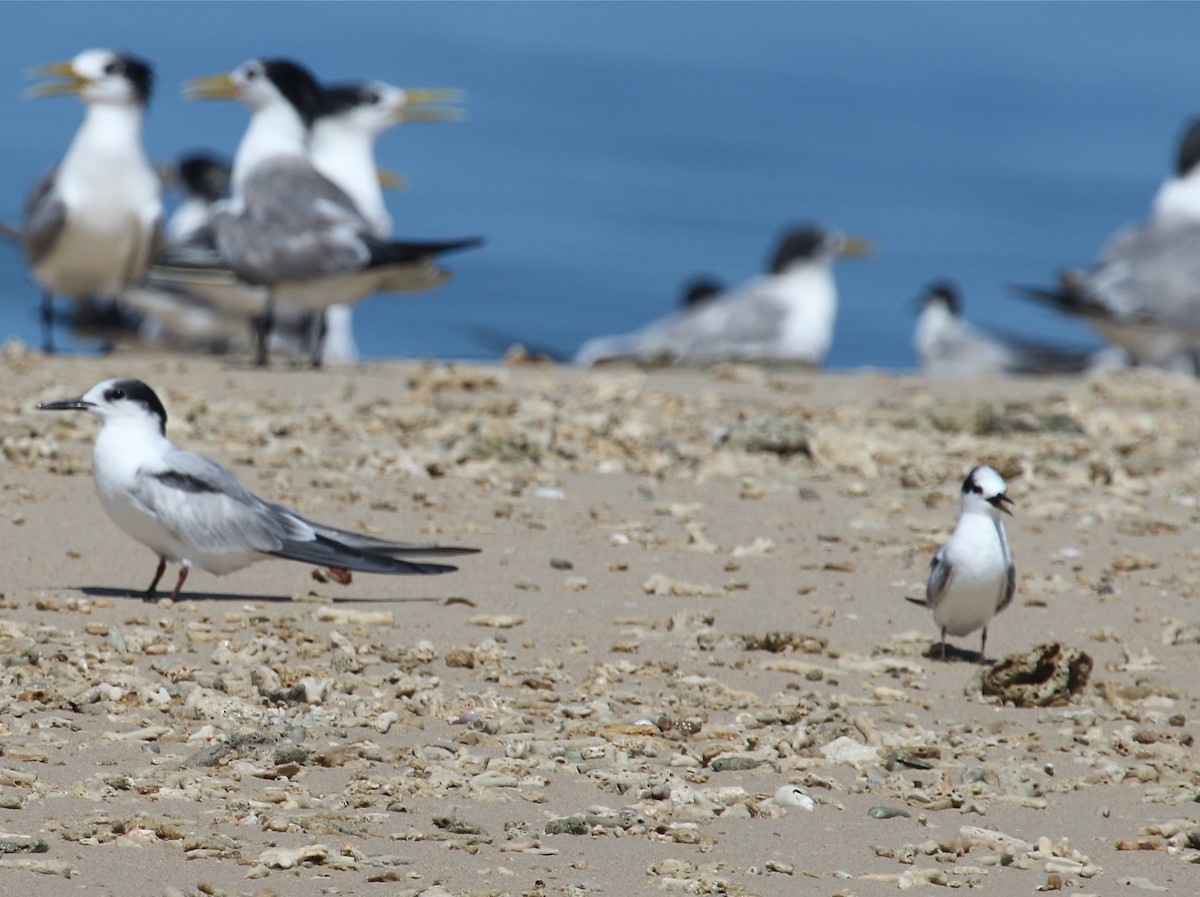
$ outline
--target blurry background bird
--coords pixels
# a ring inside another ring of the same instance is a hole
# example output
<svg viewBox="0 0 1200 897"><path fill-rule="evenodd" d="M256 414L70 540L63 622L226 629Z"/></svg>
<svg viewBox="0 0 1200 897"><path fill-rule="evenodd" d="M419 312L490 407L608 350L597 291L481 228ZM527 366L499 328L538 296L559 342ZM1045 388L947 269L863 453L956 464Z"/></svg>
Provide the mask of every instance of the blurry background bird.
<svg viewBox="0 0 1200 897"><path fill-rule="evenodd" d="M35 280L42 286L43 349L53 351L53 295L59 295L81 302L95 298L115 302L122 288L142 277L157 248L162 218L159 181L146 157L142 143L142 118L150 95L153 75L149 64L133 56L106 49L86 50L68 61L41 66L35 73L59 78L32 88L31 97L77 94L85 104L84 118L60 164L46 173L31 189L26 200L21 237L23 249Z"/></svg>
<svg viewBox="0 0 1200 897"><path fill-rule="evenodd" d="M831 347L839 300L831 266L837 258L869 255L870 247L864 240L816 225L801 225L784 232L771 258L767 274L714 296L703 286L697 302L689 289L683 308L632 333L590 340L577 351L575 363L586 366L617 360L665 360L676 363L706 363L728 359L783 361L820 365Z"/></svg>

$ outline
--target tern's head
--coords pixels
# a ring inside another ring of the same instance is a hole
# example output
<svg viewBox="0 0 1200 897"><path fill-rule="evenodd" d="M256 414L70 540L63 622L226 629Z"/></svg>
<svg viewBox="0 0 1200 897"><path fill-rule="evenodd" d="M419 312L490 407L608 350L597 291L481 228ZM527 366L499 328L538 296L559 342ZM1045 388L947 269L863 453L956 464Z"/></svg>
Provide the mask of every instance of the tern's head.
<svg viewBox="0 0 1200 897"><path fill-rule="evenodd" d="M191 99L237 99L256 111L286 104L292 107L307 126L312 126L322 89L312 74L301 65L287 59L251 59L232 72L194 79L185 85L185 96Z"/></svg>
<svg viewBox="0 0 1200 897"><path fill-rule="evenodd" d="M794 227L785 232L770 263L770 273L778 275L795 266L816 263L827 263L838 257L867 257L873 252L870 243L864 239L813 224L807 224Z"/></svg>
<svg viewBox="0 0 1200 897"><path fill-rule="evenodd" d="M716 278L705 275L700 275L687 282L684 286L681 296L681 307L688 309L697 308L718 297L725 289L724 285Z"/></svg>
<svg viewBox="0 0 1200 897"><path fill-rule="evenodd" d="M960 317L962 312L961 296L955 284L949 281L937 281L930 285L917 301L918 308L922 311L932 307L942 307L953 317Z"/></svg>
<svg viewBox="0 0 1200 897"><path fill-rule="evenodd" d="M211 204L221 199L228 191L231 178L231 164L226 160L205 152L195 152L182 156L175 165L171 166L168 175L168 181L177 184L186 195L203 200Z"/></svg>
<svg viewBox="0 0 1200 897"><path fill-rule="evenodd" d="M1181 140L1177 160L1177 176L1184 179L1195 170L1200 163L1200 119L1193 119L1188 125Z"/></svg>
<svg viewBox="0 0 1200 897"><path fill-rule="evenodd" d="M985 512L997 517L999 512L1011 514L1008 506L1014 504L1006 494L1007 486L1005 481L997 471L986 465L976 466L967 476L962 485L962 511Z"/></svg>
<svg viewBox="0 0 1200 897"><path fill-rule="evenodd" d="M372 139L390 127L403 123L425 121L455 121L461 118L460 110L429 105L436 103L462 102L462 91L446 88L422 88L404 89L381 82L367 82L332 85L322 90L317 109L317 127L332 127Z"/></svg>
<svg viewBox="0 0 1200 897"><path fill-rule="evenodd" d="M79 95L86 103L105 103L115 105L144 107L148 102L152 87L153 76L151 66L146 62L128 54L106 49L91 49L80 53L71 60L39 66L32 71L33 76L61 78L30 88L29 95L34 98L68 94Z"/></svg>
<svg viewBox="0 0 1200 897"><path fill-rule="evenodd" d="M41 403L36 407L40 410L85 410L97 415L105 421L125 421L142 422L156 426L161 435L165 435L167 416L164 406L152 389L140 380L129 378L109 379L97 384L84 394L76 398Z"/></svg>

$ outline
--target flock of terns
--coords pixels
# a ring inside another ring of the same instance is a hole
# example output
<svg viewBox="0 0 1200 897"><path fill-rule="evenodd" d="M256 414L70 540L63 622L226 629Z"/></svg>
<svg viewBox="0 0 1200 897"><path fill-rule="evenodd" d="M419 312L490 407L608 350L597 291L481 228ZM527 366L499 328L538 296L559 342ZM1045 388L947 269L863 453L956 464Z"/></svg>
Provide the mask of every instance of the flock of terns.
<svg viewBox="0 0 1200 897"><path fill-rule="evenodd" d="M423 240L395 238L382 191L391 176L375 167L374 142L387 129L406 122L455 120L461 93L449 89L405 90L379 82L322 84L303 66L285 59L252 59L230 73L192 80L184 89L191 99L237 99L250 108L250 120L230 166L216 156L190 155L164 173L150 164L142 144L142 124L153 81L151 65L126 53L96 48L36 71L57 79L32 88L32 97L75 94L86 104L84 118L62 160L29 192L23 222L4 231L20 242L33 277L42 288L43 343L53 351L54 296L75 300L80 321L100 308L107 328L125 314L140 322L140 334L165 344L220 350L247 346L261 366L274 348L307 355L313 363L357 360L349 307L375 293L408 293L436 288L451 277L442 257L483 245L481 236ZM1065 272L1053 288L1023 288L1024 295L1092 324L1110 348L1090 353L1003 338L975 329L963 319L960 293L948 280L931 284L922 299L912 345L924 371L949 376L1080 371L1118 365L1149 365L1196 374L1200 341L1200 123L1183 136L1177 174L1162 185L1145 222L1119 232L1090 270ZM632 333L589 340L574 353L545 350L554 359L588 366L622 360L701 364L726 359L789 361L821 366L832 344L839 297L831 268L837 258L867 255L867 241L816 224L786 230L764 275L732 290L710 280L689 286L678 310ZM185 198L164 225L163 179L178 185Z"/></svg>
<svg viewBox="0 0 1200 897"><path fill-rule="evenodd" d="M95 48L36 71L57 79L33 88L33 97L77 94L85 103L85 115L63 159L30 190L21 227L15 228L34 278L43 288L42 314L46 349L53 350L53 296L67 297L84 306L97 300L116 311L133 311L173 338L217 344L249 329L256 362L264 365L275 333L294 334L315 365L323 361L328 323L347 320L345 309L374 292L410 292L435 288L450 277L438 261L444 254L480 246L481 237L415 241L392 237L373 146L383 129L409 121L453 119L455 111L430 104L459 99L457 90L404 90L376 82L322 85L303 66L281 59L250 60L232 72L190 81L184 90L191 99L237 99L250 108L250 121L227 172L219 162L201 157L185 159L175 170L190 195L165 227L160 173L150 164L142 144L142 123L153 80L150 64L127 54Z"/></svg>
<svg viewBox="0 0 1200 897"><path fill-rule="evenodd" d="M429 290L448 279L440 257L481 245L480 237L433 240L396 240L381 192L386 176L375 167L374 142L385 129L407 121L453 119L454 112L431 104L458 100L453 90L407 91L376 82L322 86L304 67L287 60L255 58L229 73L190 81L185 91L192 98L238 99L251 109L250 121L230 166L204 155L182 159L168 175L185 189L186 199L164 225L162 176L147 160L140 134L152 83L151 66L127 54L96 49L39 70L58 79L34 88L34 96L76 94L86 103L85 117L62 161L31 189L23 223L13 229L43 294L47 348L51 348L55 296L133 311L176 339L223 341L248 332L257 363L264 364L273 345L288 337L318 365L325 359L329 324L347 321L349 306L373 293ZM175 446L166 436L167 411L153 389L135 378L106 380L76 398L44 402L41 410L85 410L103 419L93 454L93 477L104 509L119 528L154 552L159 563L145 597L153 598L169 561L181 564L172 597L177 599L193 565L220 576L271 556L326 567L333 573L441 574L456 568L425 559L473 555L474 548L389 541L320 524L250 493L217 463ZM867 242L831 229L806 224L785 232L764 276L732 291L710 281L689 284L681 309L635 333L589 340L572 359L586 366L618 359L667 359L700 363L732 358L822 362L830 347L837 308L833 260L868 254ZM1016 573L999 514L1008 512L1007 485L996 471L980 465L963 482L959 524L933 560L925 601L945 639L983 629L979 659L983 661L989 621L1012 601ZM1012 356L988 355L985 338L962 325L958 295L948 283L931 287L918 328L918 344L945 342L955 327L975 341L965 355L1007 365ZM1062 284L1076 306L1103 276L1095 272ZM1132 233L1113 246L1109 258L1124 258L1147 237Z"/></svg>

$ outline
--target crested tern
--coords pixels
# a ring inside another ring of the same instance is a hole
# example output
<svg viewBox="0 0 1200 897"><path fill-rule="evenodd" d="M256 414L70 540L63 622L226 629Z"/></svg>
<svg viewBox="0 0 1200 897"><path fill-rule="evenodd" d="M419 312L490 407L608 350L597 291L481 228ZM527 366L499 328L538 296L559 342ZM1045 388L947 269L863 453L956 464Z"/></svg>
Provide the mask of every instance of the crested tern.
<svg viewBox="0 0 1200 897"><path fill-rule="evenodd" d="M1016 287L1019 293L1087 323L1109 343L1126 354L1129 363L1194 374L1198 373L1200 354L1200 120L1192 120L1185 129L1178 146L1175 174L1164 181L1154 196L1149 214L1143 222L1120 228L1102 248L1097 263L1087 270L1063 270L1056 287Z"/></svg>
<svg viewBox="0 0 1200 897"><path fill-rule="evenodd" d="M138 379L122 378L100 382L79 397L40 403L39 410L84 410L101 417L102 425L93 448L93 478L103 509L121 530L156 553L159 565L144 597L153 599L168 561L180 563L180 574L171 596L176 601L193 565L217 576L233 572L261 560L275 557L344 570L388 574L438 574L452 572L456 567L404 558L445 557L477 553L478 549L389 541L330 527L305 519L290 508L256 497L215 461L177 447L166 436L167 413L155 391Z"/></svg>
<svg viewBox="0 0 1200 897"><path fill-rule="evenodd" d="M831 266L837 257L865 256L871 250L865 240L818 226L804 225L785 232L770 262L770 273L693 307L683 308L628 335L590 339L576 352L575 363L584 366L625 359L666 360L678 363L704 363L728 359L789 361L821 365L831 345L837 309L837 292Z"/></svg>
<svg viewBox="0 0 1200 897"><path fill-rule="evenodd" d="M40 66L34 74L61 78L30 89L31 97L77 94L87 107L83 120L60 164L38 180L27 196L21 242L35 280L44 288L41 306L45 351L53 352L53 295L59 295L82 301L96 296L114 303L124 287L142 277L155 253L162 222L161 187L142 145L142 121L153 83L151 65L133 56L106 49L90 49L67 61Z"/></svg>
<svg viewBox="0 0 1200 897"><path fill-rule="evenodd" d="M276 301L319 313L331 305L355 303L375 290L388 271L410 272L414 282L443 280L435 257L448 252L475 247L483 241L476 237L441 241L407 241L379 239L347 193L316 170L308 156L308 139L320 98L320 87L309 72L291 61L255 59L230 73L190 81L187 91L192 98L238 98L252 109L251 121L235 155L232 180L232 199L213 208L212 229L220 258L242 282L267 288L266 308L259 321L256 360L263 365Z"/></svg>
<svg viewBox="0 0 1200 897"><path fill-rule="evenodd" d="M1016 340L1004 340L975 329L963 319L961 293L950 281L939 281L930 285L919 300L920 308L913 336L913 348L923 371L931 375L951 377L1016 374L1077 373L1088 369L1098 362L1093 353Z"/></svg>
<svg viewBox="0 0 1200 897"><path fill-rule="evenodd" d="M1015 592L1016 578L1015 567L1000 515L1011 514L1006 482L994 468L981 465L974 468L963 481L959 518L950 539L937 551L931 563L924 604L932 612L935 623L940 627L942 660L946 659L946 635L961 636L982 628L979 662L984 664L988 626L991 620L1011 603Z"/></svg>

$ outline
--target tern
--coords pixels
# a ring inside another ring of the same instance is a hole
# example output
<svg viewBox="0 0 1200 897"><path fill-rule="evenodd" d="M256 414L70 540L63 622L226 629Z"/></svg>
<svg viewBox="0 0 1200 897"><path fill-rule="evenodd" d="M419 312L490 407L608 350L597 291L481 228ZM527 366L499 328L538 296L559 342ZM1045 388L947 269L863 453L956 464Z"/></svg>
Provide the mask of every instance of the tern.
<svg viewBox="0 0 1200 897"><path fill-rule="evenodd" d="M1119 229L1100 252L1098 262L1089 270L1066 270L1060 273L1057 287L1015 287L1020 294L1087 323L1112 345L1124 352L1130 363L1196 374L1200 355L1200 120L1189 122L1179 142L1175 174L1160 185L1145 221Z"/></svg>
<svg viewBox="0 0 1200 897"><path fill-rule="evenodd" d="M942 659L946 659L946 635L963 636L982 628L979 662L984 664L988 626L991 620L1011 603L1015 592L1016 576L1014 563L1001 519L1001 513L1011 514L1006 483L997 471L985 464L974 468L963 481L959 519L950 539L938 550L932 560L924 604L932 612L935 623L940 627Z"/></svg>
<svg viewBox="0 0 1200 897"><path fill-rule="evenodd" d="M155 253L162 222L161 186L142 146L142 121L153 83L151 65L133 56L105 49L90 49L67 61L39 67L35 74L62 78L30 89L31 97L77 94L86 105L85 117L60 164L37 181L27 196L21 242L35 280L44 288L41 306L45 351L53 352L53 295L59 295L82 301L96 296L114 302L124 287L142 277Z"/></svg>
<svg viewBox="0 0 1200 897"><path fill-rule="evenodd" d="M1039 344L1031 341L1004 340L975 329L963 319L961 292L950 281L939 281L930 285L919 299L920 309L913 337L913 348L923 371L934 376L950 377L1019 374L1076 373L1089 369L1097 361L1092 353Z"/></svg>
<svg viewBox="0 0 1200 897"><path fill-rule="evenodd" d="M312 312L323 312L328 306L356 302L375 290L388 271L403 270L439 284L443 278L435 260L440 254L479 246L482 241L476 237L441 241L404 241L379 238L350 196L316 169L308 156L309 136L322 91L308 70L288 60L252 60L230 73L193 80L186 89L192 98L237 98L252 108L251 120L233 161L232 199L213 208L212 229L220 258L242 282L267 288L266 306L258 323L257 363L266 364L266 346L276 302L284 302Z"/></svg>
<svg viewBox="0 0 1200 897"><path fill-rule="evenodd" d="M831 265L837 257L867 256L871 249L865 240L815 225L806 225L787 230L771 260L769 274L755 279L739 288L677 311L631 334L591 339L577 351L574 363L585 366L624 359L663 360L678 363L705 363L727 359L788 361L820 365L831 347L837 308L837 292Z"/></svg>
<svg viewBox="0 0 1200 897"><path fill-rule="evenodd" d="M220 576L273 556L343 570L388 574L441 574L456 570L455 566L403 559L407 557L446 557L477 553L478 549L388 541L319 524L282 505L259 498L240 485L234 476L215 462L174 445L166 436L167 411L150 386L134 378L104 380L79 397L38 404L40 410L85 410L100 417L103 423L93 449L93 479L103 508L120 529L158 555L158 567L144 598L152 600L169 561L182 565L171 598L177 600L192 565Z"/></svg>

